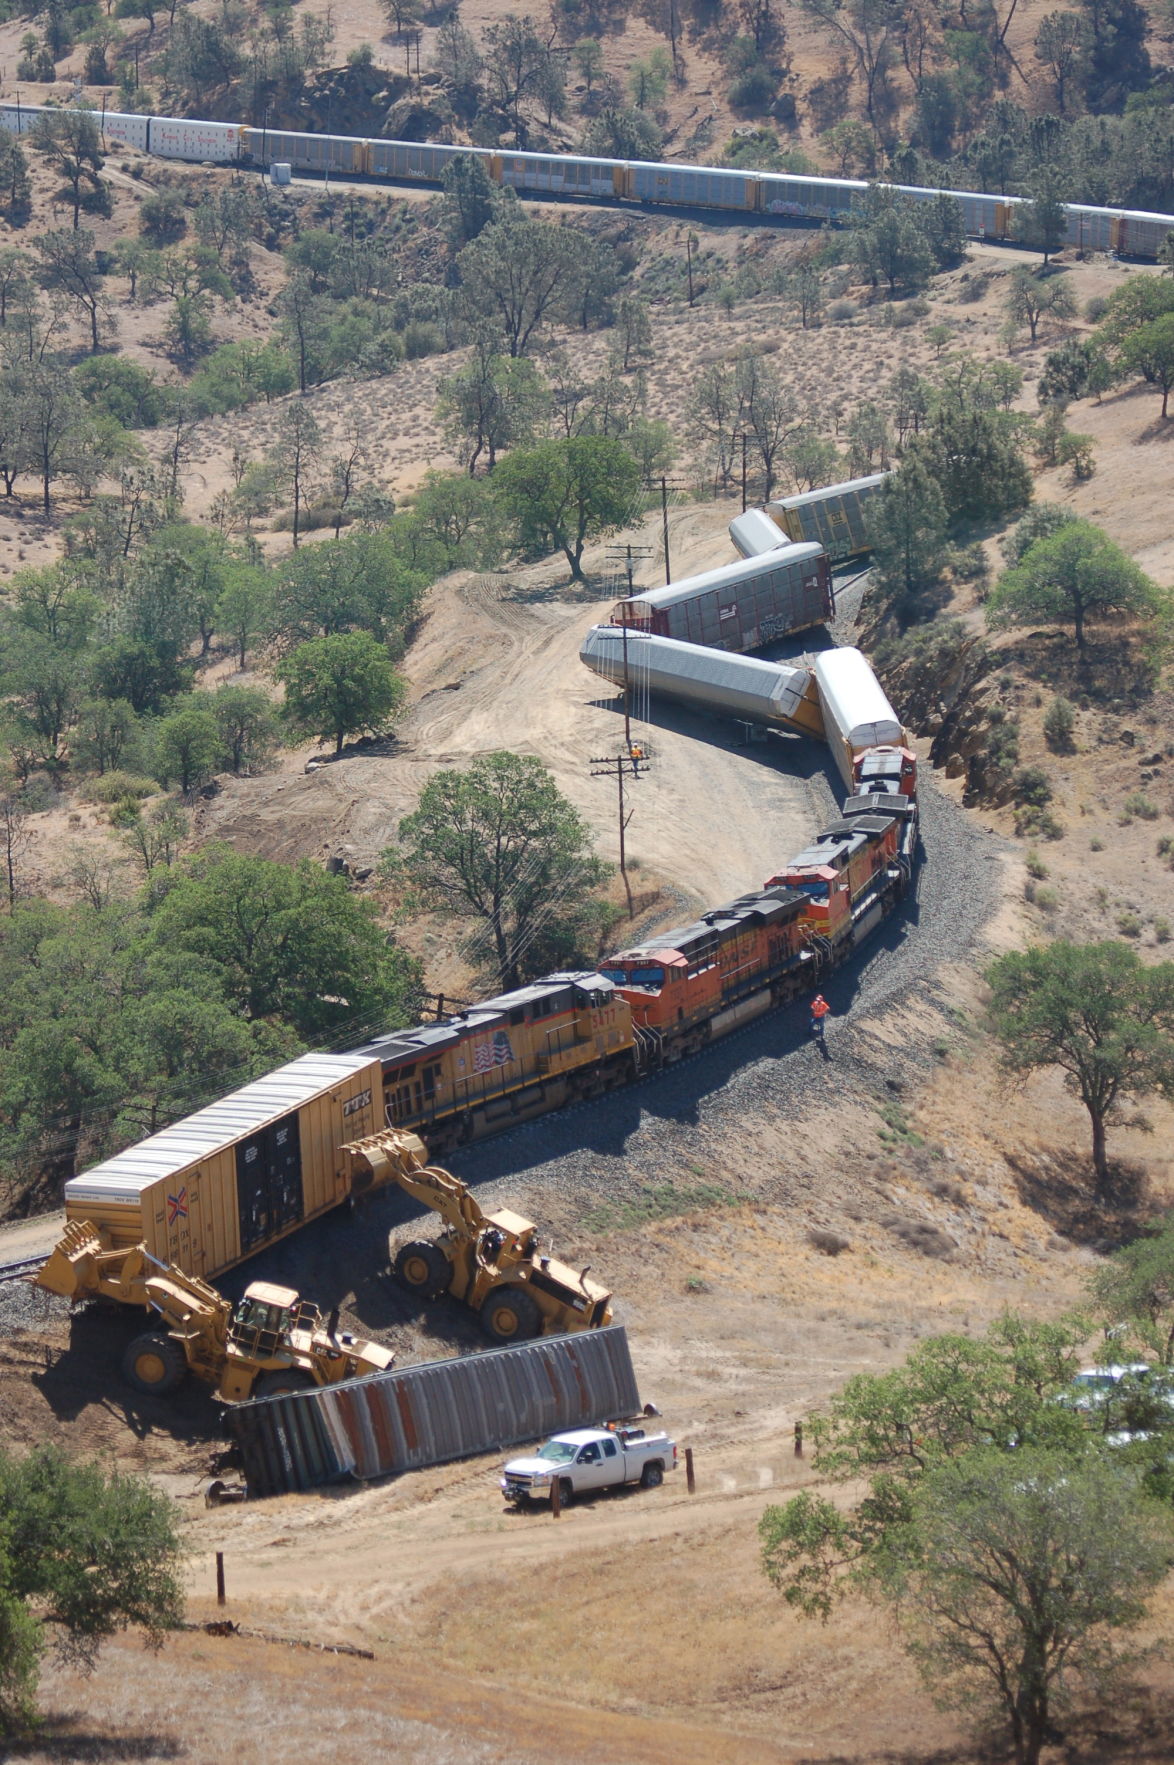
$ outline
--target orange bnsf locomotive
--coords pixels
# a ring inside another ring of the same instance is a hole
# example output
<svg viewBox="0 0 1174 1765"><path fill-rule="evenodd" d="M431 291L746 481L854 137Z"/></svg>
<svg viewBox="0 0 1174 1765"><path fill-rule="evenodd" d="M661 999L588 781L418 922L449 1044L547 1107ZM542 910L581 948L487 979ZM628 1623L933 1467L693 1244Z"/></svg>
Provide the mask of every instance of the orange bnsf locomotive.
<svg viewBox="0 0 1174 1765"><path fill-rule="evenodd" d="M356 1051L382 1064L384 1105L388 1123L420 1131L435 1155L579 1099L594 1097L685 1056L807 990L851 954L904 895L912 876L918 845L916 757L905 747L881 745L857 751L851 768L853 791L837 820L756 892L709 911L693 924L659 935L606 960L595 973L558 973L446 1019L376 1039Z"/></svg>

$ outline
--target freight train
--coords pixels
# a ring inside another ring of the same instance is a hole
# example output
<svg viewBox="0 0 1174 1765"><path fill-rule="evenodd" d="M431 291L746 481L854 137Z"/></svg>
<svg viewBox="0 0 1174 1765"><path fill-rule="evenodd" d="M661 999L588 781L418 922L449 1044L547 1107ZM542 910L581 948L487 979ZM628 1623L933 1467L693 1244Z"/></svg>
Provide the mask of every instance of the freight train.
<svg viewBox="0 0 1174 1765"><path fill-rule="evenodd" d="M818 657L814 675L824 729L849 790L841 815L754 891L606 959L595 972L556 973L439 1021L388 1034L344 1054L307 1055L68 1181L65 1187L66 1219L93 1222L111 1248L146 1241L154 1256L210 1279L348 1198L351 1191L343 1145L385 1124L418 1130L436 1155L580 1099L594 1098L679 1060L776 1006L808 992L855 951L910 887L918 852L917 763L865 660L857 651L839 650ZM694 648L724 665L752 670L769 664Z"/></svg>
<svg viewBox="0 0 1174 1765"><path fill-rule="evenodd" d="M706 209L755 217L843 224L862 203L869 186L864 181L555 154L509 152L447 144L402 142L260 128L239 124L104 111L94 115L105 141L130 145L157 157L264 169L274 162L287 162L295 171L438 184L454 156L470 154L482 160L492 181L521 195L550 195L617 203ZM1174 216L1078 204L1067 205L1066 245L1153 261L1174 225ZM1016 238L1016 212L1024 198L949 190L961 208L965 233L979 240L1008 241ZM16 101L0 102L0 126L17 133L31 129L44 107ZM941 193L934 188L894 186L917 201L931 201Z"/></svg>

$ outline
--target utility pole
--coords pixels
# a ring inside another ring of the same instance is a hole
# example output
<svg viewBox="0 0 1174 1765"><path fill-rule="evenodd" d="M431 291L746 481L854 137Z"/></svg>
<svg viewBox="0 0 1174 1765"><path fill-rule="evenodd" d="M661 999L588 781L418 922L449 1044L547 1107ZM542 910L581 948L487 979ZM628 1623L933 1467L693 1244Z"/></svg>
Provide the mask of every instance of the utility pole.
<svg viewBox="0 0 1174 1765"><path fill-rule="evenodd" d="M747 435L745 429L741 433L741 500L742 512L745 513L747 508Z"/></svg>
<svg viewBox="0 0 1174 1765"><path fill-rule="evenodd" d="M633 813L625 807L625 777L629 768L633 781L641 776L640 767L645 758L640 747L630 747L627 753L611 757L594 757L590 760L592 777L606 776L615 778L617 784L619 829L619 866L625 887L629 920L634 916L633 898L626 865L626 829Z"/></svg>
<svg viewBox="0 0 1174 1765"><path fill-rule="evenodd" d="M670 550L668 515L667 480L663 475L660 482L661 491L662 526L665 561L665 585L671 584Z"/></svg>
<svg viewBox="0 0 1174 1765"><path fill-rule="evenodd" d="M691 309L694 304L694 290L692 260L693 249L697 243L696 236L689 230L686 235L686 243L688 290L688 304Z"/></svg>
<svg viewBox="0 0 1174 1765"><path fill-rule="evenodd" d="M629 629L627 616L621 621L623 661L623 674L622 689L624 712L624 747L626 753L630 753L632 746L630 723L629 674L628 661L628 641ZM614 546L608 548L609 555L623 557L625 565L629 601L634 589L634 559L652 556L650 548L627 545L622 547Z"/></svg>

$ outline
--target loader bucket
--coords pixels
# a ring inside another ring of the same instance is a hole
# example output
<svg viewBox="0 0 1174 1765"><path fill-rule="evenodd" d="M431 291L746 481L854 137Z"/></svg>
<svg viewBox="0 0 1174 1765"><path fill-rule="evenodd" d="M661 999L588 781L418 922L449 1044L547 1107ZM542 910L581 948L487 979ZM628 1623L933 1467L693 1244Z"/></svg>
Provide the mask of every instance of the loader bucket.
<svg viewBox="0 0 1174 1765"><path fill-rule="evenodd" d="M97 1272L95 1259L102 1249L100 1237L94 1227L84 1222L69 1222L64 1234L36 1276L34 1285L47 1291L72 1300L82 1293L96 1290Z"/></svg>

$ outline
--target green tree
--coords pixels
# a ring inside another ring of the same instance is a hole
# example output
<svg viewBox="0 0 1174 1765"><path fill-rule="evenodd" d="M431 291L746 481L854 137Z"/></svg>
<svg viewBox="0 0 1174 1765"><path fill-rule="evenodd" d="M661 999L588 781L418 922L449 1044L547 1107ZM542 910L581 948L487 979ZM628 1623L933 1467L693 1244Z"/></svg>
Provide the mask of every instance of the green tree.
<svg viewBox="0 0 1174 1765"><path fill-rule="evenodd" d="M211 710L189 703L161 720L155 736L155 767L157 775L166 786L175 780L185 797L217 771L222 757L223 747L220 730Z"/></svg>
<svg viewBox="0 0 1174 1765"><path fill-rule="evenodd" d="M934 256L926 237L914 200L883 186L871 186L861 223L851 234L852 259L875 287L881 281L886 282L891 296L900 288L915 290L925 286L934 267Z"/></svg>
<svg viewBox="0 0 1174 1765"><path fill-rule="evenodd" d="M215 627L232 639L240 669L246 669L249 650L272 630L274 591L273 579L263 566L236 557L226 565L223 585L215 611Z"/></svg>
<svg viewBox="0 0 1174 1765"><path fill-rule="evenodd" d="M1106 1184L1109 1171L1105 1136L1123 1099L1155 1093L1174 1098L1174 962L1145 967L1132 947L1116 941L1084 946L1059 941L1000 956L985 972L991 992L990 1023L1002 1046L1005 1071L1021 1080L1041 1068L1060 1067L1067 1087L1086 1108L1091 1122L1093 1162L1098 1186Z"/></svg>
<svg viewBox="0 0 1174 1765"><path fill-rule="evenodd" d="M998 1451L971 1455L928 1476L913 1500L910 1522L887 1552L878 1587L899 1612L915 1660L935 1701L947 1707L991 1709L1009 1729L1017 1765L1036 1765L1051 1737L1054 1717L1083 1681L1104 1695L1125 1682L1127 1661L1113 1649L1114 1634L1134 1628L1146 1615L1147 1597L1165 1577L1174 1535L1170 1512L1143 1495L1136 1474L1096 1456L1075 1464L1067 1454L1035 1452L1012 1456Z"/></svg>
<svg viewBox="0 0 1174 1765"><path fill-rule="evenodd" d="M262 767L277 744L278 724L273 705L266 693L260 688L222 684L210 698L210 708L220 740L222 753L234 774L252 773Z"/></svg>
<svg viewBox="0 0 1174 1765"><path fill-rule="evenodd" d="M1129 1244L1115 1251L1089 1278L1090 1295L1104 1321L1114 1327L1126 1326L1147 1353L1167 1367L1174 1365L1174 1216L1168 1216Z"/></svg>
<svg viewBox="0 0 1174 1765"><path fill-rule="evenodd" d="M355 630L364 631L379 640L387 651L403 652L409 627L418 609L427 581L404 560L390 531L352 532L335 541L306 547L284 561L278 573L271 616L271 631L287 645Z"/></svg>
<svg viewBox="0 0 1174 1765"><path fill-rule="evenodd" d="M1014 215L1015 235L1025 243L1041 252L1044 266L1048 264L1050 256L1062 245L1067 235L1068 210L1058 194L1058 183L1053 173L1046 171L1039 180L1035 194L1016 207Z"/></svg>
<svg viewBox="0 0 1174 1765"><path fill-rule="evenodd" d="M1072 625L1078 652L1086 651L1086 620L1116 614L1150 617L1164 604L1161 591L1110 538L1088 521L1069 520L1049 536L1036 541L998 582L987 603L988 622L994 627L1011 627L1048 620Z"/></svg>
<svg viewBox="0 0 1174 1765"><path fill-rule="evenodd" d="M981 521L1005 515L1024 507L1031 501L1032 481L1014 421L999 411L974 407L967 393L968 408L958 408L943 402L912 449L921 455L928 471L941 487L951 521Z"/></svg>
<svg viewBox="0 0 1174 1765"><path fill-rule="evenodd" d="M543 99L551 76L552 49L539 35L532 17L508 14L503 20L488 27L484 33L484 70L490 98L511 121L517 148L526 145L525 109Z"/></svg>
<svg viewBox="0 0 1174 1765"><path fill-rule="evenodd" d="M412 506L412 520L442 547L446 567L492 567L501 557L501 539L499 510L488 483L463 474L430 472L425 476Z"/></svg>
<svg viewBox="0 0 1174 1765"><path fill-rule="evenodd" d="M1062 11L1048 14L1040 21L1034 44L1037 57L1051 71L1056 84L1057 101L1060 115L1065 116L1068 87L1079 80L1085 69L1091 42L1091 34L1088 24L1078 13Z"/></svg>
<svg viewBox="0 0 1174 1765"><path fill-rule="evenodd" d="M442 182L446 212L446 227L451 249L457 252L477 238L494 219L498 204L497 191L489 176L482 158L471 154L459 154L450 160L443 173Z"/></svg>
<svg viewBox="0 0 1174 1765"><path fill-rule="evenodd" d="M494 479L495 492L507 516L514 522L523 545L562 549L575 580L583 581L582 556L587 542L622 526L632 515L641 485L636 463L621 442L597 435L542 442L532 448L516 450L499 465Z"/></svg>
<svg viewBox="0 0 1174 1765"><path fill-rule="evenodd" d="M419 1010L419 964L396 947L378 922L374 905L352 894L343 878L332 877L306 859L295 866L238 854L224 847L206 847L178 868L152 917L152 939L156 948L189 963L195 958L220 979L225 994L250 1019L281 1018L305 1037L319 1037L347 1022L376 1022L390 1030L412 1021ZM323 642L353 643L350 638Z"/></svg>
<svg viewBox="0 0 1174 1765"><path fill-rule="evenodd" d="M1040 503L1028 510L1001 543L1002 556L1011 567L1018 565L1027 552L1040 540L1049 537L1070 522L1078 518L1073 510L1062 505Z"/></svg>
<svg viewBox="0 0 1174 1765"><path fill-rule="evenodd" d="M1066 282L1056 277L1044 279L1028 268L1020 267L1012 273L1004 308L1014 326L1028 325L1031 343L1036 343L1040 321L1045 317L1067 319L1076 315L1076 302Z"/></svg>
<svg viewBox="0 0 1174 1765"><path fill-rule="evenodd" d="M477 758L468 769L439 771L423 788L416 811L399 823L400 848L384 856L393 864L401 864L427 898L460 914L471 913L484 922L485 932L472 940L467 952L479 966L485 966L486 940L491 938L492 962L503 991L518 987L534 971L535 943L549 920L574 912L607 875L606 867L592 854L589 828L537 759L499 751Z"/></svg>
<svg viewBox="0 0 1174 1765"><path fill-rule="evenodd" d="M82 209L99 214L111 213L108 187L99 175L103 164L99 131L93 110L63 106L42 109L30 136L32 143L64 180L63 194L72 206L72 227L77 231Z"/></svg>
<svg viewBox="0 0 1174 1765"><path fill-rule="evenodd" d="M178 362L189 367L212 348L213 335L207 297L199 291L176 296L166 320L164 331L169 354Z"/></svg>
<svg viewBox="0 0 1174 1765"><path fill-rule="evenodd" d="M152 428L158 425L166 410L166 393L149 371L127 357L107 354L92 356L73 369L73 376L87 405L127 428Z"/></svg>
<svg viewBox="0 0 1174 1765"><path fill-rule="evenodd" d="M869 534L874 562L874 580L881 596L892 603L903 624L913 614L921 597L939 582L946 556L947 510L942 491L919 457L912 455L886 481L870 507Z"/></svg>
<svg viewBox="0 0 1174 1765"><path fill-rule="evenodd" d="M75 735L74 756L79 767L93 771L100 775L121 767L137 732L138 721L133 708L126 700L95 698L82 703L79 709Z"/></svg>
<svg viewBox="0 0 1174 1765"><path fill-rule="evenodd" d="M12 1734L33 1724L39 1661L48 1643L47 1624L52 1622L55 1651L67 1661L91 1668L103 1641L129 1627L142 1629L149 1644L159 1646L165 1632L180 1624L184 1603L179 1573L181 1551L175 1509L170 1499L144 1479L69 1460L54 1447L41 1445L22 1458L0 1453L0 1512L5 1520L0 1537L0 1732Z"/></svg>
<svg viewBox="0 0 1174 1765"><path fill-rule="evenodd" d="M33 243L40 259L40 275L45 287L59 289L82 309L90 328L92 353L100 348L100 319L106 314L102 291L103 276L95 252L95 236L87 229L80 229L75 218L74 230L54 230L39 236Z"/></svg>
<svg viewBox="0 0 1174 1765"><path fill-rule="evenodd" d="M380 733L388 728L404 698L404 686L388 659L386 649L363 631L316 638L297 647L275 670L286 691L282 713L288 728L294 735L334 736L336 754L340 754L347 736L365 733Z"/></svg>
<svg viewBox="0 0 1174 1765"><path fill-rule="evenodd" d="M1132 332L1122 343L1119 359L1127 372L1138 375L1148 383L1158 387L1162 395L1162 418L1167 419L1169 394L1174 384L1174 312L1168 312Z"/></svg>
<svg viewBox="0 0 1174 1765"><path fill-rule="evenodd" d="M525 356L543 325L574 298L580 283L584 246L579 232L548 222L528 219L515 204L460 251L456 262L467 312L473 322L492 316L503 337L509 357Z"/></svg>
<svg viewBox="0 0 1174 1765"><path fill-rule="evenodd" d="M810 1616L826 1617L840 1597L881 1564L886 1549L911 1517L911 1494L928 1473L974 1452L996 1447L1018 1463L1018 1454L1032 1447L1081 1451L1088 1439L1077 1413L1055 1401L1078 1370L1077 1350L1088 1326L1037 1322L1006 1313L983 1338L949 1334L923 1340L901 1366L879 1374L859 1374L849 1379L825 1411L809 1417L807 1430L814 1443L813 1463L822 1480L838 1484L867 1484L863 1498L847 1509L810 1490L766 1511L760 1524L764 1569L791 1606Z"/></svg>
<svg viewBox="0 0 1174 1765"><path fill-rule="evenodd" d="M497 352L497 340L482 331L476 335L467 365L439 383L438 413L472 478L484 453L489 471L494 471L500 451L530 439L549 398L544 383L531 363L523 358L513 360Z"/></svg>

